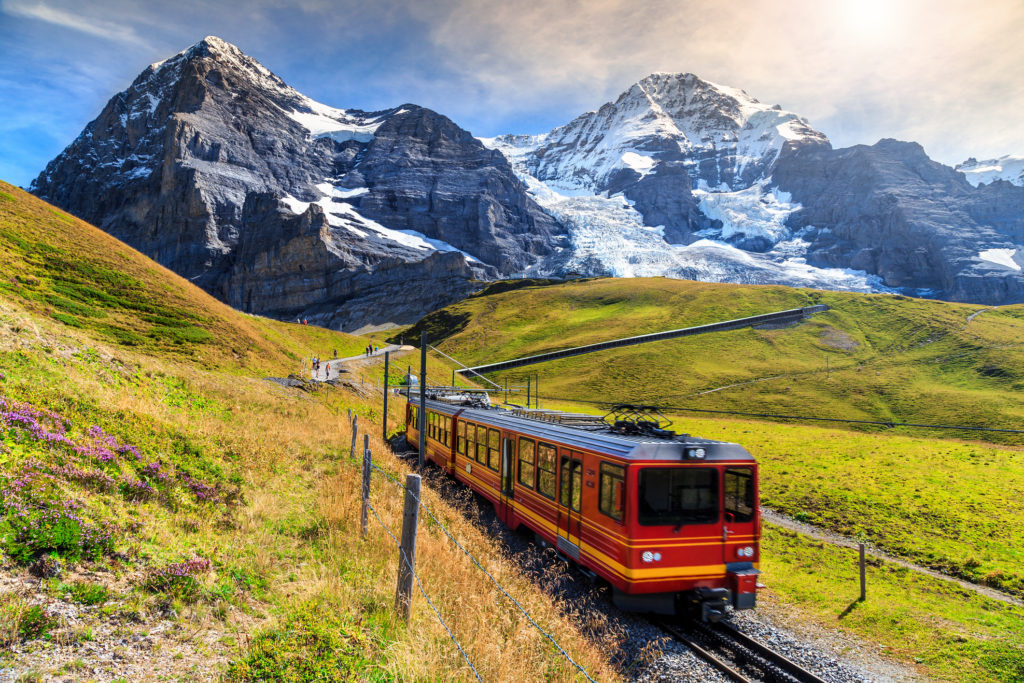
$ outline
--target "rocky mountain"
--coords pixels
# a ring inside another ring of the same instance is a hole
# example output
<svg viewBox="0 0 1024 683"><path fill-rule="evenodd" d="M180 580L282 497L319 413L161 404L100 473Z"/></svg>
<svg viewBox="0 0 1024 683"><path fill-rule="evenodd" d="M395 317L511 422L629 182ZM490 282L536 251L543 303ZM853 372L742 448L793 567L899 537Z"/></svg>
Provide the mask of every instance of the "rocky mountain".
<svg viewBox="0 0 1024 683"><path fill-rule="evenodd" d="M35 194L93 223L203 287L236 308L283 319L306 318L318 324L346 330L387 322L411 322L429 310L466 296L474 287L473 280L520 271L557 252L565 229L534 203L501 154L491 151L445 116L411 104L376 113L336 109L306 98L233 45L211 36L172 58L150 66L126 90L115 95L75 141L46 167L30 188Z"/></svg>
<svg viewBox="0 0 1024 683"><path fill-rule="evenodd" d="M666 276L701 280L903 293L990 304L1024 301L1024 183L1019 156L947 167L930 160L919 145L888 140L837 150L801 116L690 74L652 74L602 106L544 134L476 139L442 114L410 104L376 112L336 109L303 96L235 47L211 36L164 62L152 65L121 93L33 183L31 191L110 232L241 310L350 330L370 324L411 321L474 290L477 280L520 275Z"/></svg>
<svg viewBox="0 0 1024 683"><path fill-rule="evenodd" d="M537 202L568 228L571 248L558 265L543 261L531 273L549 268L618 276L664 275L713 281L781 284L852 290L894 292L992 304L1024 301L1024 239L1024 188L992 179L993 166L1015 178L1014 158L963 165L956 170L931 161L918 144L884 140L874 145L834 150L826 137L795 114L759 102L742 91L704 81L693 74L656 74L646 77L609 103L543 135L506 135L482 141L506 155Z"/></svg>

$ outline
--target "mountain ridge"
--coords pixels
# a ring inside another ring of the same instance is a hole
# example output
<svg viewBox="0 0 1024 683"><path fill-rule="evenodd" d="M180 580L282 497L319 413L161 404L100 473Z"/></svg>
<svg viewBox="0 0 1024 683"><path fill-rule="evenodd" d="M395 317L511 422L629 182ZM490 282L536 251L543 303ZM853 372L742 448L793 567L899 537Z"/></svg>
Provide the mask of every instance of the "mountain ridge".
<svg viewBox="0 0 1024 683"><path fill-rule="evenodd" d="M41 173L32 186L34 193L96 224L238 308L283 319L306 318L324 326L347 329L390 322L411 322L425 311L474 291L474 281L518 269L553 251L563 229L529 199L503 157L487 149L448 118L414 104L376 112L335 109L302 95L226 41L209 37L168 59L146 68L127 90L116 94L76 140ZM417 303L415 317L389 319L388 306L405 289ZM466 246L483 256L428 258L436 252L467 252ZM294 216L304 215L305 229L295 233ZM243 242L262 250L238 249Z"/></svg>
<svg viewBox="0 0 1024 683"><path fill-rule="evenodd" d="M837 150L801 116L692 74L657 72L635 82L615 99L546 133L478 139L441 114L411 103L375 112L330 107L303 95L231 44L212 36L143 71L32 184L33 192L92 222L172 268L235 307L283 319L303 318L342 330L407 321L476 290L478 281L514 276L612 275L631 278L658 275L701 280L909 294L994 304L1024 300L1024 189L1007 183L975 183L953 169L940 172L919 148L880 143ZM819 181L845 177L845 187Z"/></svg>

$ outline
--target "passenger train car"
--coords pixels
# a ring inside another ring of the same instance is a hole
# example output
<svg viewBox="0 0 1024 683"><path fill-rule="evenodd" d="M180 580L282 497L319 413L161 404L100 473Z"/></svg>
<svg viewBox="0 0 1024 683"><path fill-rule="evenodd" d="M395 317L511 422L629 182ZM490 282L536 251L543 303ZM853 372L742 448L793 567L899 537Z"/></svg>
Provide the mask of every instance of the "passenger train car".
<svg viewBox="0 0 1024 683"><path fill-rule="evenodd" d="M468 407L431 399L425 403L426 458L492 502L499 518L511 529L524 527L589 573L612 586L614 603L625 610L668 615L693 615L716 622L728 609L753 609L756 601L760 530L757 463L742 446L649 429L647 434L622 435L605 426L575 427L516 415L510 410ZM410 400L406 409L406 438L410 444L418 444L418 404Z"/></svg>

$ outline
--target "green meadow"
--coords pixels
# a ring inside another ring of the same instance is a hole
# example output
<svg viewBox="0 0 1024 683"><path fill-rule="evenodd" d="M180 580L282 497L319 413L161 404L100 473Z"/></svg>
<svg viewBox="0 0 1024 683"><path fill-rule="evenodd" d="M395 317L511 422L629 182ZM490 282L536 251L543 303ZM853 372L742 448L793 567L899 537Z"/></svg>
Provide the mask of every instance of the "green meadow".
<svg viewBox="0 0 1024 683"><path fill-rule="evenodd" d="M20 680L81 678L90 670L106 681L126 675L118 666L136 666L134 677L192 680L224 676L231 680L329 680L462 679L470 673L448 633L419 599L409 625L394 617L395 548L380 525L364 541L359 534L360 471L349 453L352 435L347 411L355 413L379 466L399 477L408 470L388 453L382 437L403 422L397 400L387 426L381 424L381 392L373 380L380 367L354 368L340 385L287 388L263 378L306 373L310 356L359 355L367 340L340 333L240 314L115 239L10 185L0 184L0 568L0 668ZM487 680L519 680L505 665L510 652L524 668L554 680L570 680L574 670L509 602L497 601L492 584L435 528L421 533L417 568L435 604ZM423 501L558 640L597 677L615 681L620 675L594 639L583 634L484 532L428 488ZM402 497L388 480L374 478L374 503L384 526L401 527ZM79 612L75 621L47 611L39 603L66 602ZM124 659L100 659L96 653L123 651Z"/></svg>
<svg viewBox="0 0 1024 683"><path fill-rule="evenodd" d="M717 333L601 352L491 375L495 381L523 384L526 373L536 373L542 407L601 414L615 401L662 405L678 431L740 443L757 456L762 468L762 504L794 518L873 545L894 556L1018 596L1024 596L1024 451L1020 434L727 416L687 411L683 408L855 420L1022 429L1024 348L1024 305L995 308L887 296L675 281L658 278L643 280L596 280L567 283L512 282L429 315L406 335L425 327L432 344L469 366L606 340L824 303L831 309L790 328ZM827 627L847 630L943 680L1020 680L1024 675L1024 611L887 562L873 562L869 601L857 604L855 553L766 525L764 576L773 603Z"/></svg>

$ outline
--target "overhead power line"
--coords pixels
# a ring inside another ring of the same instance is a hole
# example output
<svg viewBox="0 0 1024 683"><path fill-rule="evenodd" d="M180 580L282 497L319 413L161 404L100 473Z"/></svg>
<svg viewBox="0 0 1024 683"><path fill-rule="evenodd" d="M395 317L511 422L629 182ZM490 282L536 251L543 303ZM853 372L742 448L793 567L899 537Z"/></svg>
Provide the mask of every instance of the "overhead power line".
<svg viewBox="0 0 1024 683"><path fill-rule="evenodd" d="M883 426L891 428L896 427L907 427L932 429L995 432L1002 433L1024 434L1024 430L974 426L930 424L842 418L795 415L789 415L770 413L695 408L672 405L658 405L665 411L701 412L706 413L804 421L824 421ZM606 407L614 404L610 402L565 397L547 396L547 400L563 401L587 404Z"/></svg>

